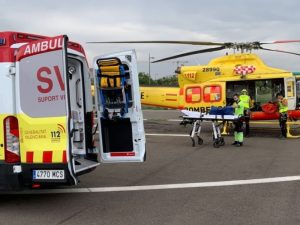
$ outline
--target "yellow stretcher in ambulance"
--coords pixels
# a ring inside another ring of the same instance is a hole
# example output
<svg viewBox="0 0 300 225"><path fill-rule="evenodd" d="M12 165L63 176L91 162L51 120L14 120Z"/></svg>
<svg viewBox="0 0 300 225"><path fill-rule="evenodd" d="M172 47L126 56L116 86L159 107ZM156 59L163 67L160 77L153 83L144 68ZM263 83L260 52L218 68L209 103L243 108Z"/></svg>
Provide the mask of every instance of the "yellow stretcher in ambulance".
<svg viewBox="0 0 300 225"><path fill-rule="evenodd" d="M67 36L47 37L16 32L0 32L0 134L0 190L17 189L54 185L76 185L78 181L78 176L91 171L101 163L120 162L142 162L145 158L145 138L139 92L139 88L136 65L136 57L134 51L130 51L103 57L96 57L94 66L97 124L99 132L95 131L92 94L91 93L91 76L83 48L77 43L69 42Z"/></svg>

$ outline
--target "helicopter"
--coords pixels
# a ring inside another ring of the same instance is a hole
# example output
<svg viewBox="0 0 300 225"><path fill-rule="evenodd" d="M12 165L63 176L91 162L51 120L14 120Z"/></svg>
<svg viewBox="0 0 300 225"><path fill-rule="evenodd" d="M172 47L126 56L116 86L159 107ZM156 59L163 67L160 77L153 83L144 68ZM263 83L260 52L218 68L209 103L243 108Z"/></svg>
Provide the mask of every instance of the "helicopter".
<svg viewBox="0 0 300 225"><path fill-rule="evenodd" d="M197 41L119 41L89 42L87 43L100 44L173 44L188 45L211 46L208 48L192 51L171 56L154 61L151 63L157 63L182 57L204 53L219 51L226 49L233 49L234 53L212 59L207 65L185 66L178 67L175 72L178 76L179 87L172 88L168 87L140 87L142 105L145 105L193 111L197 111L203 113L208 113L212 106L223 107L229 104L234 94L246 88L253 101L253 106L251 109L251 120L273 120L279 118L279 112L269 112L265 110L263 106L275 100L276 93L282 93L288 100L289 117L293 119L300 119L300 73L295 73L285 70L271 67L266 65L258 55L251 52L254 50L260 50L290 54L300 56L299 53L274 49L265 46L274 44L299 43L300 40L281 40L277 41L260 42L258 41L250 42L219 42Z"/></svg>

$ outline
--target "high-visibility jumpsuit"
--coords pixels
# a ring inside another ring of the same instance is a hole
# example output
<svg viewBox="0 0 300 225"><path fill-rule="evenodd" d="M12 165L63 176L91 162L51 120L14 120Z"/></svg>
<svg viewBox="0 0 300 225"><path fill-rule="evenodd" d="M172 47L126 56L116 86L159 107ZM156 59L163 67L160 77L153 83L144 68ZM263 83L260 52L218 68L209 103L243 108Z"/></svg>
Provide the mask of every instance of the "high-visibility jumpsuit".
<svg viewBox="0 0 300 225"><path fill-rule="evenodd" d="M246 136L249 135L250 131L250 127L249 123L250 119L250 103L251 99L249 95L243 94L244 95L240 95L239 100L243 102L244 106L244 115L246 128L245 130L245 134Z"/></svg>
<svg viewBox="0 0 300 225"><path fill-rule="evenodd" d="M235 142L242 143L243 143L244 134L243 133L243 123L242 118L234 122L235 127L234 132L234 134ZM235 115L240 116L238 117L243 117L244 115L244 103L241 101L240 101L236 104L238 104L238 107L235 108Z"/></svg>
<svg viewBox="0 0 300 225"><path fill-rule="evenodd" d="M279 114L280 112L279 122L281 131L281 135L284 137L287 137L287 129L286 125L288 116L288 106L283 104L282 102L279 102ZM286 101L288 100L284 98L282 101Z"/></svg>

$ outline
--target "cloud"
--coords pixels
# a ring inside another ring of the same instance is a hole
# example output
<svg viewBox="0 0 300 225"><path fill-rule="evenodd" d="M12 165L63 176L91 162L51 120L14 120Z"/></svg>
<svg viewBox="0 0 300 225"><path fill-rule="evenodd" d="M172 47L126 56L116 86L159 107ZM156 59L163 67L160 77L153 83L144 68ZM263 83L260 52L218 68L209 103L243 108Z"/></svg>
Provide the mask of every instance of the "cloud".
<svg viewBox="0 0 300 225"><path fill-rule="evenodd" d="M94 56L116 51L134 48L136 49L142 70L147 71L149 53L157 59L171 55L199 49L197 46L173 45L86 45L85 41L135 40L193 40L218 41L259 41L285 39L299 39L300 35L299 25L300 17L298 11L300 4L297 0L289 0L283 1L275 0L253 1L239 0L224 1L218 0L203 1L193 0L168 0L164 1L154 0L149 1L137 0L129 0L125 1L119 0L110 1L98 0L83 1L75 0L63 1L57 0L47 1L43 0L35 1L0 0L0 15L1 21L0 30L14 30L52 36L62 34L67 34L73 40L81 43L86 48L90 63ZM298 57L277 53L257 52L269 65L291 70L299 70ZM206 64L214 57L225 54L225 50L218 53L211 53L187 57L179 60L187 61L191 64ZM172 61L153 65L153 73L159 75L172 74L177 64ZM276 49L283 49L300 52L300 44L289 44L273 47Z"/></svg>

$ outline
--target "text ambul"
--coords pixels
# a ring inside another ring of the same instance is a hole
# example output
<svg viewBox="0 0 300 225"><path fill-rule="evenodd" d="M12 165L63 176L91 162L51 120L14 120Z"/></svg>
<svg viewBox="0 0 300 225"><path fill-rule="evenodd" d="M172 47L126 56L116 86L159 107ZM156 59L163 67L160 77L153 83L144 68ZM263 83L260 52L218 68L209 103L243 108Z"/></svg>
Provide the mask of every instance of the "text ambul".
<svg viewBox="0 0 300 225"><path fill-rule="evenodd" d="M56 38L48 40L47 40L31 44L32 45L27 45L25 50L24 52L24 56L27 55L35 54L41 52L45 52L51 50L59 49L62 48L63 44L63 39L61 38Z"/></svg>

